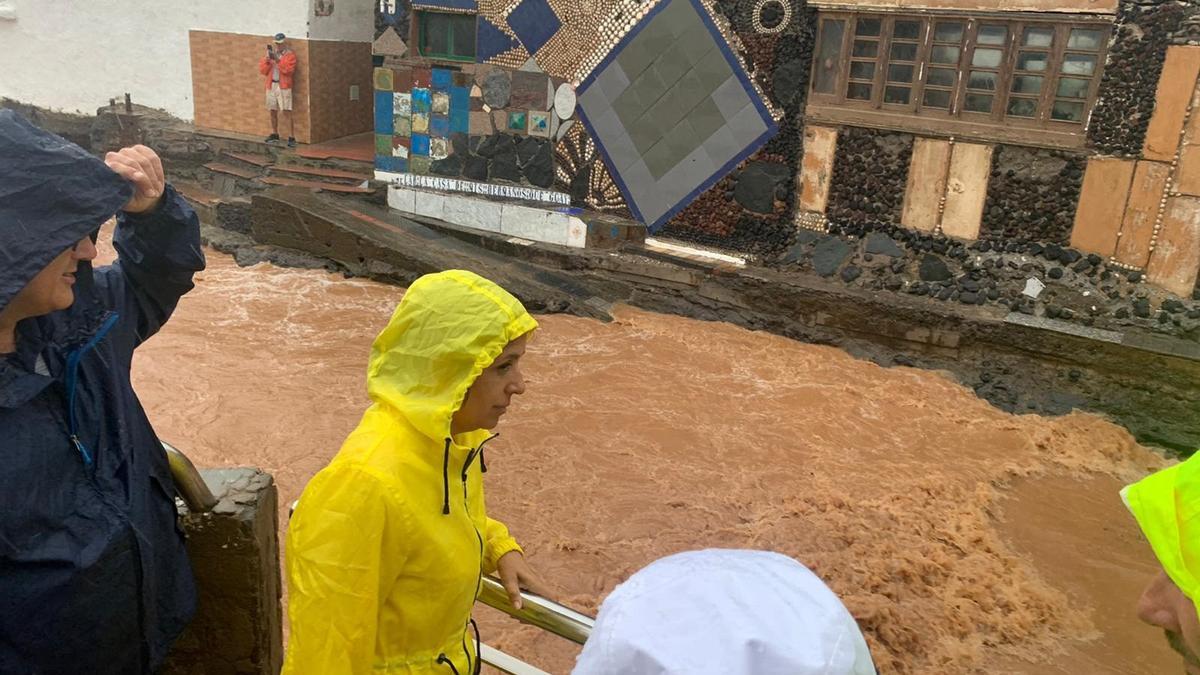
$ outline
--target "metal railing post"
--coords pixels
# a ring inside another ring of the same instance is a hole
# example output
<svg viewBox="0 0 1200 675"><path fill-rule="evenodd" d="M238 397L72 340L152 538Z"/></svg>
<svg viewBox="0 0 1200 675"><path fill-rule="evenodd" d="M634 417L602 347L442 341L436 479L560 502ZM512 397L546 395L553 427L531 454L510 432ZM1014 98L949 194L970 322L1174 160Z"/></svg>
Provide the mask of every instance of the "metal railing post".
<svg viewBox="0 0 1200 675"><path fill-rule="evenodd" d="M218 501L212 493L198 471L192 463L183 453L166 442L161 442L166 453L176 489L190 511L197 513L210 511L217 505Z"/></svg>

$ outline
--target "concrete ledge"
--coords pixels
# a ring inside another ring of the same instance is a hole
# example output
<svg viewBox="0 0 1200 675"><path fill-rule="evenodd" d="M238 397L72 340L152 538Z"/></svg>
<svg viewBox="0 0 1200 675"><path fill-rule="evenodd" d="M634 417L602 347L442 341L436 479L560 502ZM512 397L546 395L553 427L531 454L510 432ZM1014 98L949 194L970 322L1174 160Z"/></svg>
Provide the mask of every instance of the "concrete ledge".
<svg viewBox="0 0 1200 675"><path fill-rule="evenodd" d="M165 675L276 675L282 667L282 623L276 487L271 476L253 468L201 470L206 484L220 501L211 513L191 513L181 507L181 519L197 583L199 600L196 618L175 644L161 673Z"/></svg>

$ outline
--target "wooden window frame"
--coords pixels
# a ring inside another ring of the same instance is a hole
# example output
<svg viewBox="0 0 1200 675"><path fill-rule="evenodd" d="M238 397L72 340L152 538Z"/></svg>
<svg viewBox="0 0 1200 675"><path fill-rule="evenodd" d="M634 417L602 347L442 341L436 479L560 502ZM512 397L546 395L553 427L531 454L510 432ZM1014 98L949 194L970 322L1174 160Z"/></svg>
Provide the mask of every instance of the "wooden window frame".
<svg viewBox="0 0 1200 675"><path fill-rule="evenodd" d="M426 52L427 38L427 17L432 16L456 16L476 18L476 14L432 10L422 8L414 10L414 31L416 35L417 54L421 57L426 59L462 63L474 63L477 46L477 36L473 36L472 43L471 56ZM453 43L454 32L452 23L447 43Z"/></svg>
<svg viewBox="0 0 1200 675"><path fill-rule="evenodd" d="M1051 17L1036 15L882 13L878 11L822 11L819 16L816 53L820 53L828 21L843 21L839 61L829 72L833 80L833 93L816 92L816 81L821 64L814 57L806 117L815 121L959 136L989 141L1014 142L1050 147L1082 147L1099 86L1112 27L1111 17ZM897 22L918 22L916 62L903 62L914 67L912 82L898 85L910 88L907 104L884 100L893 44L914 42L894 35ZM954 45L952 41L934 40L937 24L961 23L957 65L932 63L934 47ZM870 58L854 55L855 41L876 41L873 80L851 78L851 64L872 62ZM1074 75L1063 70L1067 54L1092 57L1095 64L1090 75ZM1073 30L1100 30L1097 49L1067 47ZM1016 69L1022 52L1045 52L1047 59L1045 70L1038 72ZM1082 80L1089 79L1084 98L1058 96L1060 83L1064 78ZM1051 28L1050 47L1023 46L1026 29ZM996 67L972 66L977 50L983 49L1001 49L1000 60ZM956 69L953 87L928 84L932 68ZM1007 30L1002 43L980 44L980 29L985 26L1002 26ZM1011 91L1017 76L1042 78L1037 94ZM972 71L993 73L995 89L983 90L970 87ZM1033 116L1021 116L1009 111L1010 102L1018 98L1037 102ZM932 91L949 91L948 109L925 103L926 86ZM967 110L968 96L991 96L991 108L987 113ZM860 19L880 21L879 36L857 35ZM1072 113L1079 112L1079 121L1063 120L1056 112L1056 103L1068 104ZM870 99L852 98L848 95L853 84L860 96L869 83Z"/></svg>

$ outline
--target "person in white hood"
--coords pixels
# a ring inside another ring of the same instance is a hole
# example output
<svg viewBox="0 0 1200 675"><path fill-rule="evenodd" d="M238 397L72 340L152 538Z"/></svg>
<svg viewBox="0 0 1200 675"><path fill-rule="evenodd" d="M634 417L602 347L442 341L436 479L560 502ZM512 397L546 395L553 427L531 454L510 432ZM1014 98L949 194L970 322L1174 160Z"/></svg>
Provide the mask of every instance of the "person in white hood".
<svg viewBox="0 0 1200 675"><path fill-rule="evenodd" d="M784 555L762 551L713 549L675 554L652 563L619 586L603 602L594 629L577 660L572 675L875 675L876 671L865 640L852 615L829 588L803 565Z"/></svg>

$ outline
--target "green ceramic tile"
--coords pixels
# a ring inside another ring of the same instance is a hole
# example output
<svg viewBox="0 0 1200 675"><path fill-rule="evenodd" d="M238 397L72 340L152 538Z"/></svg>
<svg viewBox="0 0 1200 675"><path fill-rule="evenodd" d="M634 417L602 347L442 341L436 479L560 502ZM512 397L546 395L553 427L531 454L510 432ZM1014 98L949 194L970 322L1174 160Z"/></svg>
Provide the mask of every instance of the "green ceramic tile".
<svg viewBox="0 0 1200 675"><path fill-rule="evenodd" d="M684 53L692 64L699 62L708 52L717 48L716 44L712 38L710 33L701 25L698 30L690 31L685 33L678 39Z"/></svg>
<svg viewBox="0 0 1200 675"><path fill-rule="evenodd" d="M725 124L725 119L711 98L707 96L689 113L687 118L695 131L698 143L702 143Z"/></svg>
<svg viewBox="0 0 1200 675"><path fill-rule="evenodd" d="M696 133L689 121L685 119L679 122L672 130L665 135L664 139L671 151L674 163L678 163L692 151L697 146L700 139L696 139Z"/></svg>
<svg viewBox="0 0 1200 675"><path fill-rule="evenodd" d="M694 74L699 78L700 85L706 92L710 93L727 80L732 73L731 69L722 52L718 49L714 49L705 54L693 70Z"/></svg>
<svg viewBox="0 0 1200 675"><path fill-rule="evenodd" d="M660 178L677 163L672 150L668 143L664 141L659 141L644 154L644 159L649 170L656 180Z"/></svg>
<svg viewBox="0 0 1200 675"><path fill-rule="evenodd" d="M665 50L655 62L655 66L665 83L669 85L677 81L693 66L685 53L681 44L675 43Z"/></svg>
<svg viewBox="0 0 1200 675"><path fill-rule="evenodd" d="M410 155L409 162L409 169L411 173L423 175L429 174L430 165L432 160L428 157Z"/></svg>
<svg viewBox="0 0 1200 675"><path fill-rule="evenodd" d="M376 144L375 149L377 155L383 155L390 156L392 153L392 138L391 134L375 134L375 141Z"/></svg>
<svg viewBox="0 0 1200 675"><path fill-rule="evenodd" d="M703 87L698 77L693 73L687 73L676 86L679 98L679 104L682 109L689 112L699 104L703 100L709 97L710 92Z"/></svg>
<svg viewBox="0 0 1200 675"><path fill-rule="evenodd" d="M641 121L627 127L630 139L638 152L644 153L661 138L661 133L656 125Z"/></svg>
<svg viewBox="0 0 1200 675"><path fill-rule="evenodd" d="M622 123L627 128L631 127L636 120L644 113L645 109L636 90L632 87L626 89L613 103L612 108Z"/></svg>

